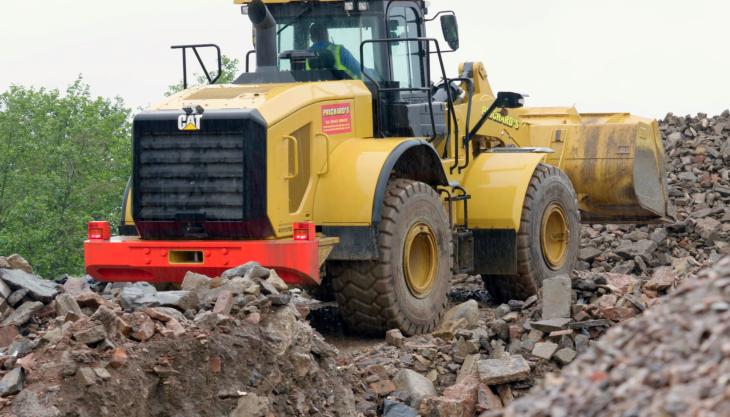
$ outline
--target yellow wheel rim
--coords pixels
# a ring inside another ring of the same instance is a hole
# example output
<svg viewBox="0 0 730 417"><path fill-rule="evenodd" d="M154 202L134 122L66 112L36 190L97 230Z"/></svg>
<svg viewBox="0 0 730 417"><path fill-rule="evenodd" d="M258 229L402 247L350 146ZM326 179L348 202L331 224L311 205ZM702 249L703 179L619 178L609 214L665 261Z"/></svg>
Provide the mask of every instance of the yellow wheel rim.
<svg viewBox="0 0 730 417"><path fill-rule="evenodd" d="M541 236L541 247L544 259L550 268L554 270L560 270L565 262L568 250L569 231L565 213L562 207L556 203L552 203L545 211L542 219Z"/></svg>
<svg viewBox="0 0 730 417"><path fill-rule="evenodd" d="M438 267L438 250L435 235L429 226L424 223L416 223L409 231L406 237L404 248L404 271L407 284L412 294L418 298L422 298L428 295L433 287L436 278Z"/></svg>

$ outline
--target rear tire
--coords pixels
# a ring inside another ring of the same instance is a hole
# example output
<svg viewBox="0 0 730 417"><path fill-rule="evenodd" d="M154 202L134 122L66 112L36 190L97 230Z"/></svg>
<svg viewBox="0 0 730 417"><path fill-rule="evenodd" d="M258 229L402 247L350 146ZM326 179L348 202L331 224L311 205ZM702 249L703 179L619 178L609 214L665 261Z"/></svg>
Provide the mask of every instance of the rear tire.
<svg viewBox="0 0 730 417"><path fill-rule="evenodd" d="M528 186L522 211L520 229L517 236L517 276L493 275L484 276L485 287L498 302L505 302L513 299L522 300L538 293L544 279L560 275L569 274L573 269L577 260L580 241L580 216L576 194L571 182L563 172L554 166L539 164L536 169Z"/></svg>
<svg viewBox="0 0 730 417"><path fill-rule="evenodd" d="M379 251L379 259L372 261L344 262L332 262L329 266L336 298L344 321L349 331L380 337L388 329L397 328L408 335L428 333L439 324L447 304L447 295L452 266L452 237L447 214L442 201L437 193L425 183L396 178L389 183L382 206L382 220L378 228L377 240Z"/></svg>

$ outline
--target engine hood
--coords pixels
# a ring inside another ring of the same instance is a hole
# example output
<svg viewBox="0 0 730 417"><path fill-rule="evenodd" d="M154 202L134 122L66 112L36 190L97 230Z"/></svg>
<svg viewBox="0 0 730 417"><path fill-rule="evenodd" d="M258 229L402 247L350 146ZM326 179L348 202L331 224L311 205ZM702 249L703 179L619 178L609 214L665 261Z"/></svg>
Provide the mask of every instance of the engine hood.
<svg viewBox="0 0 730 417"><path fill-rule="evenodd" d="M208 85L191 88L169 97L165 100L149 108L148 111L176 110L201 106L207 111L212 110L256 109L264 118L270 127L297 110L312 104L329 101L350 99L356 101L371 100L371 93L362 81L350 80L344 81L334 81L280 84L226 85Z"/></svg>

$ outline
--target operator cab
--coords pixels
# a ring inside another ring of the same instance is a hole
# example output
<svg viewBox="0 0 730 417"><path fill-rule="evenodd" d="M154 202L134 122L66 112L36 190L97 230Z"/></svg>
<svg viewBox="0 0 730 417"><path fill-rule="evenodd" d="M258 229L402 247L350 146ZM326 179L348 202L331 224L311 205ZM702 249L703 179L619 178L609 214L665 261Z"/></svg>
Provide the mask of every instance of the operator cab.
<svg viewBox="0 0 730 417"><path fill-rule="evenodd" d="M256 31L257 72L243 74L234 82L238 84L306 82L361 79L373 93L376 115L375 130L380 137L404 136L429 137L443 136L446 131L446 103L432 101L430 56L442 52L434 39L426 39L425 25L427 9L424 1L367 1L301 2L269 3L262 9L263 4L255 1L248 6L247 11ZM450 15L442 24L445 36L454 50L458 45L458 31L454 16ZM455 34L456 45L448 38Z"/></svg>

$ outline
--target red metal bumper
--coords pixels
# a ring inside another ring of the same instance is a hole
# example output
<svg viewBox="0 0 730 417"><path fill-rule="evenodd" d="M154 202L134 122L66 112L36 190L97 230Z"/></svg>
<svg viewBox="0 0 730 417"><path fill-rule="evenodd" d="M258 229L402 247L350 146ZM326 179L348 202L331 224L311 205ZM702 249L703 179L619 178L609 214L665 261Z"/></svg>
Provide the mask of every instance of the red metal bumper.
<svg viewBox="0 0 730 417"><path fill-rule="evenodd" d="M255 261L266 267L274 269L289 285L316 285L320 283L318 244L318 240L296 241L292 239L256 241L144 241L135 237L113 237L109 240L88 240L84 243L86 272L97 280L107 282L129 282L144 281L152 283L180 283L186 273L190 271L213 277L219 276L222 272L250 261Z"/></svg>

